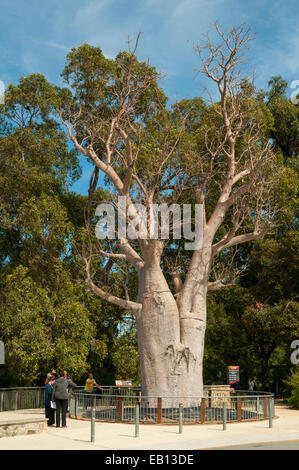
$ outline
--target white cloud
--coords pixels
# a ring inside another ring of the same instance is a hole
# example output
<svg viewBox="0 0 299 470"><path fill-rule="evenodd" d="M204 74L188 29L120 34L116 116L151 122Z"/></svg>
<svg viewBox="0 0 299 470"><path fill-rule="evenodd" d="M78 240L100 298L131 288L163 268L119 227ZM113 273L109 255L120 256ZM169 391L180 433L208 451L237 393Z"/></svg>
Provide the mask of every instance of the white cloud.
<svg viewBox="0 0 299 470"><path fill-rule="evenodd" d="M58 49L67 50L71 49L70 48L62 44L57 43L52 41L46 41L45 44L46 46Z"/></svg>

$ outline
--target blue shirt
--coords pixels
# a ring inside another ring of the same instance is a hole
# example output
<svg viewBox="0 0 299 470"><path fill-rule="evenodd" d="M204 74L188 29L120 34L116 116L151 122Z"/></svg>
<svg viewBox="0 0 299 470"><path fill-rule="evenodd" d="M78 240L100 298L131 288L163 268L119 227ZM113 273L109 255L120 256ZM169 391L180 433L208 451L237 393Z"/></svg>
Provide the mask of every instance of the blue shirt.
<svg viewBox="0 0 299 470"><path fill-rule="evenodd" d="M51 399L52 393L52 388L50 384L48 384L50 383L46 384L45 389L45 406L50 406Z"/></svg>

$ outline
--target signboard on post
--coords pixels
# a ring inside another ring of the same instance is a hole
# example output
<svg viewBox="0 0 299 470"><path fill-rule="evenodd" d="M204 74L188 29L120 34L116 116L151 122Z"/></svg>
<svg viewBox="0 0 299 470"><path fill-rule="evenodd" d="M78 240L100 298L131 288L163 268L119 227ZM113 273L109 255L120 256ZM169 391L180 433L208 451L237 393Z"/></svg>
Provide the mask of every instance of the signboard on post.
<svg viewBox="0 0 299 470"><path fill-rule="evenodd" d="M228 366L228 384L231 385L236 383L240 381L240 370L239 366Z"/></svg>
<svg viewBox="0 0 299 470"><path fill-rule="evenodd" d="M5 347L3 341L0 341L0 365L3 364L1 365L5 364Z"/></svg>
<svg viewBox="0 0 299 470"><path fill-rule="evenodd" d="M132 381L130 380L125 380L127 381L121 380L117 380L116 379L115 384L117 387L126 386L132 386Z"/></svg>

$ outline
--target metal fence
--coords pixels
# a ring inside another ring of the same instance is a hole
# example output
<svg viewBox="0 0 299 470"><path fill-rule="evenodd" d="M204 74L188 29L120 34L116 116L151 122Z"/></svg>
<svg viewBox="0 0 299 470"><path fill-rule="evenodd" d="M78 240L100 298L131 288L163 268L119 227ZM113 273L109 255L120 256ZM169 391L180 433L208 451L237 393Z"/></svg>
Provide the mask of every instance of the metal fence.
<svg viewBox="0 0 299 470"><path fill-rule="evenodd" d="M121 395L95 394L87 394L82 391L74 391L70 401L70 417L90 420L93 408L95 412L95 420L99 421L135 423L136 417L136 410L138 405L139 420L143 423L156 424L162 423L173 424L179 423L180 405L181 405L184 424L196 424L208 422L222 423L225 415L226 422L256 420L263 420L268 418L270 412L273 417L275 415L273 394L265 392L259 392L253 396L252 392L240 392L214 398L204 397L142 397L139 390L133 395L125 394Z"/></svg>
<svg viewBox="0 0 299 470"><path fill-rule="evenodd" d="M44 387L18 387L14 388L0 388L0 411L8 411L22 409L29 409L44 408Z"/></svg>
<svg viewBox="0 0 299 470"><path fill-rule="evenodd" d="M139 405L138 409L140 422L145 423L163 423L174 424L179 422L179 404L183 405L183 422L187 424L211 422L222 422L225 412L227 421L261 420L268 419L270 412L273 417L275 413L273 394L266 392L253 392L243 391L212 396L208 394L202 397L177 398L169 397L142 397L140 387L126 387L106 386L100 391L96 389L92 394L84 392L84 386L73 388L70 400L70 417L91 420L91 409L95 407L95 419L99 421L122 422L134 423L136 418L136 405ZM44 408L44 387L17 387L0 389L0 412L14 410Z"/></svg>
<svg viewBox="0 0 299 470"><path fill-rule="evenodd" d="M141 387L139 386L120 386L122 387L114 386L102 386L100 387L104 390L99 390L96 388L94 388L94 394L100 396L139 396L140 393L141 395ZM84 393L84 386L77 386L74 390L78 393Z"/></svg>
<svg viewBox="0 0 299 470"><path fill-rule="evenodd" d="M0 388L0 411L11 411L21 409L33 409L44 408L44 397L45 389L44 385L39 387L22 387L4 388ZM100 392L102 396L111 396L109 395L125 396L134 394L139 395L141 388L139 387L125 387L107 386L103 386L103 391ZM75 388L77 393L80 393L84 391L84 386L79 386Z"/></svg>

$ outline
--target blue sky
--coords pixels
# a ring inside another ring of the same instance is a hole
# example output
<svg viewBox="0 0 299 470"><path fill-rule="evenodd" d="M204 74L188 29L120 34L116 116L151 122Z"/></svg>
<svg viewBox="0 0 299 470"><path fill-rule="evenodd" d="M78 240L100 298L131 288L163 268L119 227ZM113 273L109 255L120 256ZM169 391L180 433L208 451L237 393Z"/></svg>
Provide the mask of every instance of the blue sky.
<svg viewBox="0 0 299 470"><path fill-rule="evenodd" d="M171 100L189 98L202 94L200 75L196 77L195 70L199 63L192 45L197 43L202 35L210 30L213 22L218 21L226 29L247 22L257 34L257 38L251 45L249 68L256 71L256 85L261 88L265 88L270 77L274 75L281 75L288 81L299 80L299 12L297 0L254 0L250 2L242 0L73 0L0 0L0 16L1 20L0 37L0 78L5 84L18 82L19 77L36 72L44 74L50 82L62 85L60 74L65 62L66 55L69 50L85 42L100 47L105 55L112 57L121 49L125 49L128 36L135 38L139 31L143 32L137 55L141 59L148 59L160 71L167 75L161 84ZM73 189L85 194L87 190L91 166L83 162L83 175L80 181L74 185Z"/></svg>

